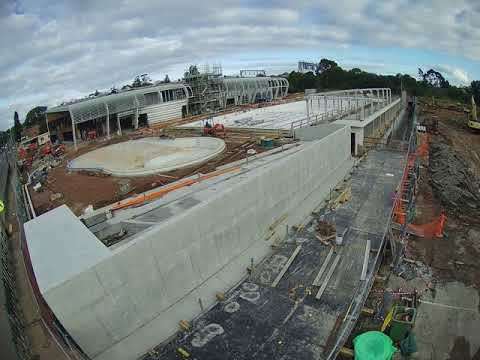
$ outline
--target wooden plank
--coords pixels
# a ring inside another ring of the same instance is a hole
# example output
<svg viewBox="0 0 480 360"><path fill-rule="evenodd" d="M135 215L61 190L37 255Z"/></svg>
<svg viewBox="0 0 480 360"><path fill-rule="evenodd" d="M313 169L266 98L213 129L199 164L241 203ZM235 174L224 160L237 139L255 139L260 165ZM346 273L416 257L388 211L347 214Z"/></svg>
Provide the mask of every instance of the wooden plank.
<svg viewBox="0 0 480 360"><path fill-rule="evenodd" d="M334 260L325 278L323 283L318 292L316 295L316 299L319 300L323 294L327 286L329 281L332 276L335 269L341 257L342 256L338 254Z"/></svg>
<svg viewBox="0 0 480 360"><path fill-rule="evenodd" d="M369 257L370 255L371 241L367 239L366 244L364 258L360 281L365 281L368 267Z"/></svg>
<svg viewBox="0 0 480 360"><path fill-rule="evenodd" d="M271 286L274 287L276 287L281 279L288 269L289 267L293 262L295 258L298 254L300 251L302 246L300 244L294 251L287 262L282 269L273 282Z"/></svg>
<svg viewBox="0 0 480 360"><path fill-rule="evenodd" d="M375 314L375 310L370 308L363 307L361 311L362 316L363 315L370 316L374 316Z"/></svg>
<svg viewBox="0 0 480 360"><path fill-rule="evenodd" d="M354 351L352 349L344 347L343 346L340 350L340 354L345 357L353 358L354 356Z"/></svg>
<svg viewBox="0 0 480 360"><path fill-rule="evenodd" d="M320 280L322 276L325 271L328 264L333 254L333 248L330 248L330 250L319 271L316 277L313 282L313 286L319 286L320 284Z"/></svg>
<svg viewBox="0 0 480 360"><path fill-rule="evenodd" d="M287 214L283 214L282 216L277 219L269 226L269 230L273 231L275 228L287 218Z"/></svg>

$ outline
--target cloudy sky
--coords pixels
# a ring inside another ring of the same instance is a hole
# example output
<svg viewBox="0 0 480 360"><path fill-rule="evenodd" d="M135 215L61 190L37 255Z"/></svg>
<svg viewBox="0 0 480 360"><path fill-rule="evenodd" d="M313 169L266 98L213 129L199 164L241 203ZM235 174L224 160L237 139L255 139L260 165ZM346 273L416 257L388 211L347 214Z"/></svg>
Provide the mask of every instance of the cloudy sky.
<svg viewBox="0 0 480 360"><path fill-rule="evenodd" d="M101 90L131 82L136 74L149 73L153 79L161 79L168 73L172 80L179 78L189 63L221 63L225 74L233 74L244 68L264 68L270 73L279 73L296 69L297 60L317 61L323 57L334 59L344 68L359 67L368 71L394 74L400 72L415 75L418 67L439 69L453 84L467 84L473 79L480 79L480 0L317 0L253 1L180 0L0 0L0 130L12 126L14 110L18 110L22 120L29 109L37 105L51 105L88 94L96 89Z"/></svg>

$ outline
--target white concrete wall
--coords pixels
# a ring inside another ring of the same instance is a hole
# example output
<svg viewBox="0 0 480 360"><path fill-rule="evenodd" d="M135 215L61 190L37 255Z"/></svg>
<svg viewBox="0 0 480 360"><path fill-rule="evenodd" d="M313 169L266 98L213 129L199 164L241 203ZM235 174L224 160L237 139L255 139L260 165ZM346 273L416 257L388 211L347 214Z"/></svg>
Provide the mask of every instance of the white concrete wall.
<svg viewBox="0 0 480 360"><path fill-rule="evenodd" d="M270 252L273 239L282 239L288 225L298 224L328 195L330 191L351 169L350 142L350 127L341 127L322 139L305 143L300 150L296 148L277 160L226 180L208 191L210 195L197 205L140 234L138 238L115 249L111 257L45 294L46 300L60 321L86 353L95 360L132 360L177 332L179 320L190 320L200 314L199 298L205 308L215 304L215 292L228 290L245 276L252 259L256 264ZM286 220L277 226L275 235L268 229L275 221L285 215Z"/></svg>
<svg viewBox="0 0 480 360"><path fill-rule="evenodd" d="M335 121L334 124L350 125L351 129L351 132L355 134L355 155L361 155L363 152L364 141L365 137L381 138L383 134L391 127L392 122L396 120L399 116L404 107L400 99L397 99L385 107L368 116L364 121L342 119Z"/></svg>
<svg viewBox="0 0 480 360"><path fill-rule="evenodd" d="M141 109L140 112L141 114L145 113L147 114L148 124L150 126L159 123L171 120L178 119L182 118L182 106L187 106L187 100L180 100L167 102L149 106Z"/></svg>

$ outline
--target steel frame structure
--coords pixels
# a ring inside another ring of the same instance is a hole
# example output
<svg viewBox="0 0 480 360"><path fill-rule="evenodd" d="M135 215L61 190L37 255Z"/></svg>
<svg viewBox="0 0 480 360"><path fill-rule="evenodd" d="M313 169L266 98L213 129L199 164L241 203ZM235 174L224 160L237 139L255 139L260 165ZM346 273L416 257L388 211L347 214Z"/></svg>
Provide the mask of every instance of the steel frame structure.
<svg viewBox="0 0 480 360"><path fill-rule="evenodd" d="M74 145L76 148L76 135L75 126L84 122L96 119L106 119L107 134L110 135L110 115L115 114L118 122L120 116L128 114L134 114L134 127L137 128L140 109L147 107L151 105L159 104L174 100L183 100L191 97L191 89L186 85L182 83L169 83L153 86L149 86L134 90L125 91L118 93L83 99L77 102L58 106L51 108L46 111L48 121L49 114L62 113L69 113L72 126L72 130ZM146 95L156 95L156 103L148 103Z"/></svg>
<svg viewBox="0 0 480 360"><path fill-rule="evenodd" d="M329 102L333 102L333 111L342 114L345 108L350 114L352 109L359 109L364 111L358 111L356 119L361 120L365 119L366 114L364 110L368 107L374 111L392 102L391 88L368 88L366 89L353 89L306 94L305 98L307 110L307 122L312 123L312 117L316 115L314 109L315 103L319 105L323 103L326 110Z"/></svg>
<svg viewBox="0 0 480 360"><path fill-rule="evenodd" d="M263 77L241 78L235 78L224 78L223 81L224 89L222 103L224 107L225 107L229 99L233 99L235 105L254 103L257 99L270 101L279 99L287 96L289 84L287 79L278 77Z"/></svg>

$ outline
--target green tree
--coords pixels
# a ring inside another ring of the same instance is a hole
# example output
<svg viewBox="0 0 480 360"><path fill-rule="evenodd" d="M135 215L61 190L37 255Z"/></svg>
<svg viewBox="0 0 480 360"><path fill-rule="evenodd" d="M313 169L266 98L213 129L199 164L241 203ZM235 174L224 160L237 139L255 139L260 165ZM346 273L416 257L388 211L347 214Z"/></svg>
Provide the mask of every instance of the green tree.
<svg viewBox="0 0 480 360"><path fill-rule="evenodd" d="M16 142L20 142L21 141L22 133L22 125L19 119L19 116L17 111L15 111L14 116L14 134Z"/></svg>
<svg viewBox="0 0 480 360"><path fill-rule="evenodd" d="M316 75L318 75L326 71L328 71L334 68L338 67L338 65L335 61L323 58L322 58L319 63L316 70Z"/></svg>
<svg viewBox="0 0 480 360"><path fill-rule="evenodd" d="M140 76L137 75L131 85L133 88L137 88L142 86L142 81L140 77Z"/></svg>
<svg viewBox="0 0 480 360"><path fill-rule="evenodd" d="M153 84L152 81L148 75L148 74L144 73L146 74L137 75L131 85L133 88L137 88L145 86L148 86Z"/></svg>
<svg viewBox="0 0 480 360"><path fill-rule="evenodd" d="M407 74L385 75L375 74L363 71L359 68L355 68L348 71L341 68L336 62L326 59L322 59L320 69L315 75L311 72L307 73L302 73L293 71L286 76L289 82L289 91L294 92L301 92L309 88L314 88L322 91L361 88L391 88L394 94L400 94L402 89L415 96L426 96L447 97L453 100L464 102L468 101L469 94L474 93L478 99L477 102L480 103L480 82L473 82L469 89L453 86L444 78L442 74L431 69L425 73L419 68L419 80Z"/></svg>
<svg viewBox="0 0 480 360"><path fill-rule="evenodd" d="M36 106L27 113L23 126L27 128L30 127L38 125L40 133L43 133L47 131L45 112L47 108L46 106Z"/></svg>
<svg viewBox="0 0 480 360"><path fill-rule="evenodd" d="M478 80L476 80L471 82L471 86L470 86L472 94L474 96L476 104L480 104L480 81Z"/></svg>
<svg viewBox="0 0 480 360"><path fill-rule="evenodd" d="M440 88L448 88L449 86L449 82L445 79L441 73L430 68L427 72L423 72L419 67L419 77L421 77L422 81L427 84L433 87Z"/></svg>

